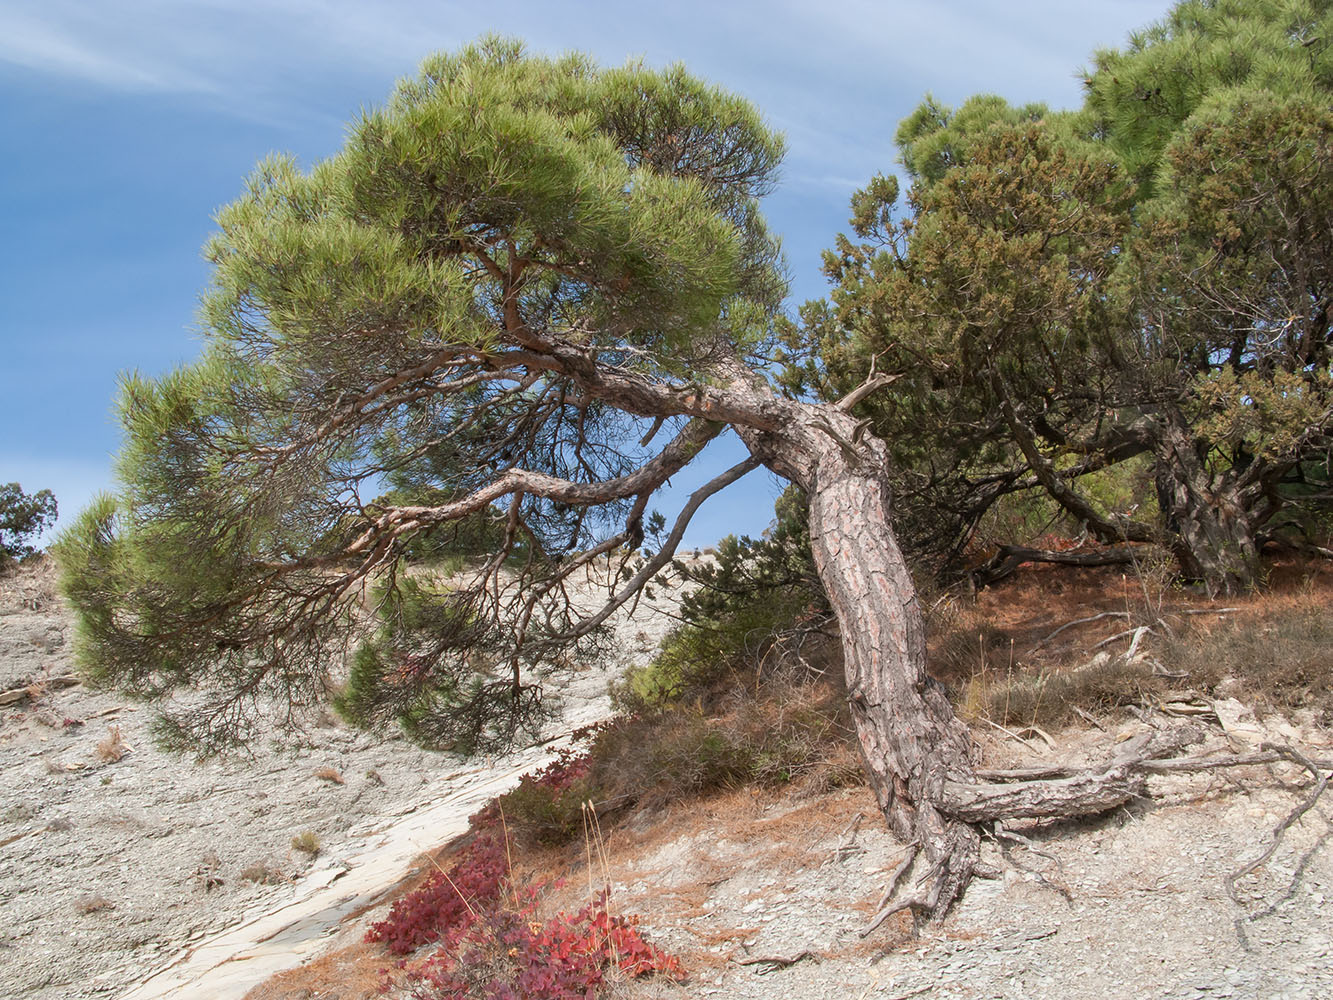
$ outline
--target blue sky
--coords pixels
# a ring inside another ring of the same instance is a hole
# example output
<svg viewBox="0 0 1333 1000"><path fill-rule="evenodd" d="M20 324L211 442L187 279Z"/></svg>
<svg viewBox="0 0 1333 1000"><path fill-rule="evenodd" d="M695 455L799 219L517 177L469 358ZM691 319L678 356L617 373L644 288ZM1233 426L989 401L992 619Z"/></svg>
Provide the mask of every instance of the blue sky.
<svg viewBox="0 0 1333 1000"><path fill-rule="evenodd" d="M1114 46L1167 10L1167 0L983 2L979 0L610 3L509 0L503 4L294 0L0 0L0 481L54 490L66 522L96 490L112 487L110 466L120 436L111 414L119 371L156 373L196 357L201 344L193 313L208 272L199 252L218 208L235 197L252 165L269 151L292 151L307 165L338 150L347 121L362 107L374 105L430 51L454 48L490 30L515 35L543 53L579 49L610 65L641 57L653 66L682 61L695 73L752 99L790 143L780 187L765 205L771 226L783 235L793 279L792 304L824 293L818 255L845 226L848 197L866 178L895 167L894 130L927 91L952 105L979 91L1069 108L1081 100L1076 73L1097 47ZM767 522L779 483L761 471L711 501L696 518L687 541L702 545L730 531L757 533ZM717 445L700 475L735 462L739 445Z"/></svg>

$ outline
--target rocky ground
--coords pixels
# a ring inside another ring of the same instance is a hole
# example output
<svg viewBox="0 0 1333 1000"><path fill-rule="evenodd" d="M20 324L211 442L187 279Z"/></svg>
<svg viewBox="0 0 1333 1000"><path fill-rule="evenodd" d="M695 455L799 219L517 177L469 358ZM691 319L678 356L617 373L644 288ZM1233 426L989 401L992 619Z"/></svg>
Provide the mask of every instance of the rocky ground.
<svg viewBox="0 0 1333 1000"><path fill-rule="evenodd" d="M689 996L733 1000L786 997L798 1000L945 998L1160 998L1164 1000L1314 1000L1333 996L1333 796L1326 796L1289 829L1272 858L1238 885L1239 906L1227 893L1227 876L1267 848L1276 825L1312 791L1309 777L1290 765L1277 765L1152 779L1150 796L1090 823L1011 825L1025 841L985 842L983 859L1000 877L976 881L943 923L914 929L905 914L861 937L903 847L888 835L866 788L803 796L744 790L636 817L607 833L591 881L613 884L613 909L638 915L653 942L681 958L691 977L683 983L655 980L623 983L616 996L647 1000ZM360 943L368 923L385 915L383 905L345 923L322 960L269 981L247 1000L367 1000L380 995L375 972L390 963L381 949ZM1098 761L1145 726L1178 722L1151 713L1117 728L1054 733L1054 747L1024 745L1000 734L977 733L989 764L1005 767L1061 760ZM1333 756L1333 734L1313 726L1254 716L1222 703L1218 715L1201 717L1211 735L1198 752L1246 750L1265 740L1289 741L1322 758ZM577 860L546 873L566 881L546 905L573 911L590 892L587 868Z"/></svg>
<svg viewBox="0 0 1333 1000"><path fill-rule="evenodd" d="M860 934L902 849L887 833L865 788L800 795L745 790L636 817L608 833L596 880L615 884L614 907L641 914L654 942L680 955L692 975L686 983L625 983L622 994L639 998L951 998L1100 997L1317 999L1333 995L1333 793L1292 826L1270 861L1239 882L1239 905L1226 892L1227 875L1265 850L1276 824L1311 790L1307 776L1283 764L1154 779L1151 797L1091 823L1013 827L1027 842L986 842L984 859L1001 877L977 881L944 922L912 931L904 916L863 939ZM253 760L198 765L156 752L143 731L149 710L60 680L70 673L67 618L40 577L10 581L0 595L0 692L26 692L0 707L0 994L31 999L146 996L154 972L231 933L246 937L254 915L279 912L308 884L357 866L367 848L475 783L518 772L525 758L470 765L317 719L294 748L259 747ZM254 987L251 1000L365 1000L378 995L376 970L387 958L360 941L367 923L383 915L384 903L335 922L323 959L293 946L285 961L306 966ZM1054 759L1100 759L1142 726L1171 722L1149 711L1138 721L1053 733L1055 747L1023 744L993 729L975 732L991 767ZM1240 749L1277 739L1324 758L1333 756L1333 736L1306 719L1255 718L1235 703L1217 703L1201 720L1211 733L1208 749ZM568 702L580 720L605 711L605 681L620 665L610 661L577 677ZM671 620L644 615L622 627L626 659L644 655ZM574 863L566 889L550 905L574 904L586 893L587 872ZM159 995L219 996L217 978ZM292 838L309 831L321 842L318 858L294 848Z"/></svg>
<svg viewBox="0 0 1333 1000"><path fill-rule="evenodd" d="M1333 802L1326 799L1291 829L1270 862L1239 883L1240 907L1226 893L1226 876L1266 848L1273 828L1310 790L1306 777L1281 765L1222 774L1153 780L1153 797L1093 823L1015 827L1031 844L988 842L983 860L1003 872L997 880L977 880L944 923L912 934L906 918L863 939L859 935L901 850L877 821L873 798L859 788L803 802L720 800L704 815L677 819L693 828L682 836L652 834L620 851L620 906L644 914L656 942L681 953L697 973L685 988L659 983L638 991L644 997L687 995L732 1000L779 996L806 998L1144 998L1199 1000L1203 998L1325 998L1333 994ZM1330 756L1328 733L1309 733L1308 747ZM1058 737L1062 754L1087 739L1088 733ZM994 746L991 757L1009 756L1009 748Z"/></svg>
<svg viewBox="0 0 1333 1000"><path fill-rule="evenodd" d="M375 846L377 835L429 804L468 786L521 771L539 752L477 763L419 749L402 739L350 730L328 713L317 716L293 739L254 746L253 757L203 763L158 751L147 732L153 709L73 682L70 652L71 619L53 592L53 570L46 565L0 581L0 947L0 995L35 1000L121 995L192 946L255 913L282 906L302 891L302 881ZM646 605L619 621L620 655L554 681L561 686L566 714L548 735L593 721L608 712L607 684L625 664L654 648L672 621ZM674 607L672 589L657 587L657 605Z"/></svg>

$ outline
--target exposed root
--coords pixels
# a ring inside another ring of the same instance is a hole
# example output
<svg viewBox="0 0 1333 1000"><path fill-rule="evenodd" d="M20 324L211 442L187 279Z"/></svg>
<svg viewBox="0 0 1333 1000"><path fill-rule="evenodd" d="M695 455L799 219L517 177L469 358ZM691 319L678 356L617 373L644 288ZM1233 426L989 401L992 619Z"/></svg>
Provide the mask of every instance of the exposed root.
<svg viewBox="0 0 1333 1000"><path fill-rule="evenodd" d="M1241 947L1250 948L1244 925L1252 918L1244 910L1237 893L1237 881L1254 872L1271 858L1281 843L1287 830L1316 804L1329 782L1329 775L1324 773L1316 763L1290 746L1262 743L1259 750L1277 755L1300 765L1314 777L1316 783L1310 793L1277 824L1272 833L1268 847L1255 859L1239 867L1227 877L1226 886L1229 897L1241 911L1232 919ZM1325 768L1329 762L1320 762Z"/></svg>
<svg viewBox="0 0 1333 1000"><path fill-rule="evenodd" d="M876 929L890 916L903 908L889 905L897 890L898 883L911 866L919 851L919 844L910 844L902 859L891 874L885 889L876 907L877 912L870 922L860 933L860 937L866 937Z"/></svg>
<svg viewBox="0 0 1333 1000"><path fill-rule="evenodd" d="M1333 761L1310 758L1289 746L1266 743L1255 753L1208 756L1171 756L1179 750L1201 740L1202 730L1189 725L1150 731L1124 744L1104 765L1089 767L1051 766L1027 769L978 771L973 781L945 781L935 808L923 804L918 822L926 828L893 870L874 916L860 934L865 938L895 914L909 909L928 919L941 920L976 872L979 855L979 830L989 825L995 837L1018 843L1048 858L1028 838L1004 829L1004 821L1011 819L1066 819L1105 813L1146 792L1147 778L1153 774L1204 771L1286 761L1300 765L1316 779L1311 792L1274 828L1267 850L1231 874L1226 891L1239 907L1236 882L1259 868L1273 856L1287 830L1315 805L1329 783ZM895 900L902 879L919 862L928 865L914 884L925 887ZM1237 936L1246 944L1243 925L1251 916L1242 914L1235 919Z"/></svg>

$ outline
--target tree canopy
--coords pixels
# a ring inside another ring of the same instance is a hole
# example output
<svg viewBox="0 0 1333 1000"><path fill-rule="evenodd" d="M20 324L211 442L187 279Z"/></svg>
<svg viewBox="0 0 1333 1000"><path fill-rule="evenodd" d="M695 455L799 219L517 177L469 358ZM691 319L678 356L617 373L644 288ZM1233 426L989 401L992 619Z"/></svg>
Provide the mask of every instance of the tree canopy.
<svg viewBox="0 0 1333 1000"><path fill-rule="evenodd" d="M905 159L915 174L906 217L896 214L897 182L878 177L853 202L855 233L829 258L835 300L803 315L819 354L789 354L787 389L817 385L825 399L779 390L770 361L783 287L779 252L758 211L783 149L751 105L675 69L601 68L584 57L540 58L503 39L434 57L351 128L343 151L305 172L285 157L262 162L206 249L215 269L202 312L207 349L198 363L161 377L124 379L119 492L97 500L59 542L64 589L80 618L76 652L91 675L152 697L189 685L206 691L163 722L167 741L212 752L246 740L256 706L299 707L329 695L358 723L400 722L425 743L467 749L511 740L541 713L541 665L587 648L603 623L666 566L699 504L760 465L793 482L808 502L789 505L787 534L811 561L759 552L764 583L815 573L838 625L849 706L871 785L919 889L888 907L943 913L974 874L983 825L1004 818L1101 813L1144 791L1143 762L1179 748L1171 733L1134 744L1103 771L976 774L972 737L925 671L925 635L916 591L890 521L893 488L907 480L907 514L924 509L946 445L961 502L933 508L965 524L975 498L1041 488L1103 539L1180 539L1174 547L1224 587L1248 582L1259 532L1303 478L1315 497L1327 492L1314 461L1328 445L1327 107L1299 92L1218 92L1180 121L1148 190L1093 116L1054 116L988 99L959 115L930 106L903 127ZM1098 507L1085 477L1136 455L1150 458L1166 525ZM728 427L750 455L694 492L670 521L651 515L653 495ZM565 591L570 575L610 556L617 579L599 608L578 608ZM403 555L443 545L482 553L448 577L405 568ZM630 561L651 532L654 551Z"/></svg>
<svg viewBox="0 0 1333 1000"><path fill-rule="evenodd" d="M1085 107L1063 114L980 95L953 111L928 98L901 126L897 135L912 186L901 206L895 177L878 178L853 199L852 232L826 258L833 300L807 306L792 357L815 341L816 358L793 366L789 379L836 396L874 369L902 375L894 390L863 403L881 436L893 443L907 530L956 559L983 514L1007 494L1041 491L1101 542L1162 542L1173 550L1185 575L1224 591L1254 585L1259 547L1271 540L1299 543L1300 505L1327 501L1333 403L1330 375L1330 198L1333 194L1330 4L1235 1L1181 4L1122 51L1103 50L1086 76ZM1152 485L1131 512L1123 492L1099 496L1106 470L1126 466Z"/></svg>
<svg viewBox="0 0 1333 1000"><path fill-rule="evenodd" d="M361 115L340 154L305 171L283 156L261 162L238 200L221 211L207 253L215 271L201 311L208 348L200 362L160 378L125 377L119 403L127 439L117 467L123 490L92 505L61 546L71 598L82 614L81 650L95 672L150 693L207 681L219 698L179 722L178 736L221 747L243 732L244 704L262 694L300 703L314 699L340 644L366 632L344 599L388 571L375 599L389 631L370 638L358 661L383 710L413 718L444 743L510 733L522 714L499 709L524 702L517 661L594 634L596 624L546 603L576 564L638 545L650 496L724 427L688 400L688 387L722 345L733 356L760 345L782 291L778 252L755 207L782 154L782 144L749 105L674 69L600 69L581 56L534 58L515 43L492 38L455 54L433 57L384 106ZM487 541L485 566L468 585L413 584L409 592L395 575L400 555L426 538L461 526ZM416 673L386 666L387 644L432 664ZM480 647L490 663L512 663L509 681L475 671Z"/></svg>
<svg viewBox="0 0 1333 1000"><path fill-rule="evenodd" d="M57 502L50 490L43 489L31 494L24 493L21 484L13 482L0 486L0 555L17 560L34 554L36 550L30 543L31 539L54 525L58 514Z"/></svg>

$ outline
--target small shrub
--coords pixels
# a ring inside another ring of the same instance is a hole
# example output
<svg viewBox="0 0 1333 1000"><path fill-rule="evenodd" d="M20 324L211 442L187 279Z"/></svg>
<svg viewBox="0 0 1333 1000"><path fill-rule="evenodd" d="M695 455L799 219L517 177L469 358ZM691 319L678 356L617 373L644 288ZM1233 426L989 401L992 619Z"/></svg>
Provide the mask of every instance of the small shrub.
<svg viewBox="0 0 1333 1000"><path fill-rule="evenodd" d="M0 822L11 823L22 823L35 818L39 811L38 807L25 802L20 802L5 808L0 814Z"/></svg>
<svg viewBox="0 0 1333 1000"><path fill-rule="evenodd" d="M440 871L429 877L425 883L396 902L385 919L372 925L366 937L367 941L384 943L392 954L405 955L424 945L444 939L456 943L481 913L491 908L499 897L506 870L506 859L503 847L489 836L480 836L473 840L461 858L448 872Z"/></svg>
<svg viewBox="0 0 1333 1000"><path fill-rule="evenodd" d="M321 840L314 831L306 830L292 837L291 844L293 849L313 857L318 855L322 848Z"/></svg>
<svg viewBox="0 0 1333 1000"><path fill-rule="evenodd" d="M244 867L238 875L241 880L263 885L280 883L288 881L286 877L282 871L272 867L265 862L257 862Z"/></svg>
<svg viewBox="0 0 1333 1000"><path fill-rule="evenodd" d="M658 973L679 980L685 974L678 960L649 944L639 933L636 916L611 915L605 891L576 914L559 913L546 920L535 919L534 906L498 909L473 924L451 952L439 955L421 969L416 996L425 1000L468 1000L475 997L520 1000L557 1000L595 997L615 973L629 979Z"/></svg>
<svg viewBox="0 0 1333 1000"><path fill-rule="evenodd" d="M522 776L517 786L491 803L471 820L477 828L496 828L501 813L517 832L543 844L554 845L568 842L583 830L583 804L599 797L598 790L589 777L592 765L591 751L578 752L571 747L562 750L554 761L542 768Z"/></svg>
<svg viewBox="0 0 1333 1000"><path fill-rule="evenodd" d="M611 915L605 891L572 917L562 912L544 920L537 912L538 891L515 884L507 873L505 846L488 835L476 836L447 872L442 869L394 904L385 920L372 924L365 940L383 943L391 954L405 956L428 944L438 946L425 961L408 970L416 1000L468 1000L477 996L502 1000L556 1000L596 997L612 976L628 979L655 973L681 978L680 962L644 940L632 915ZM540 780L553 785L567 768L557 765Z"/></svg>

